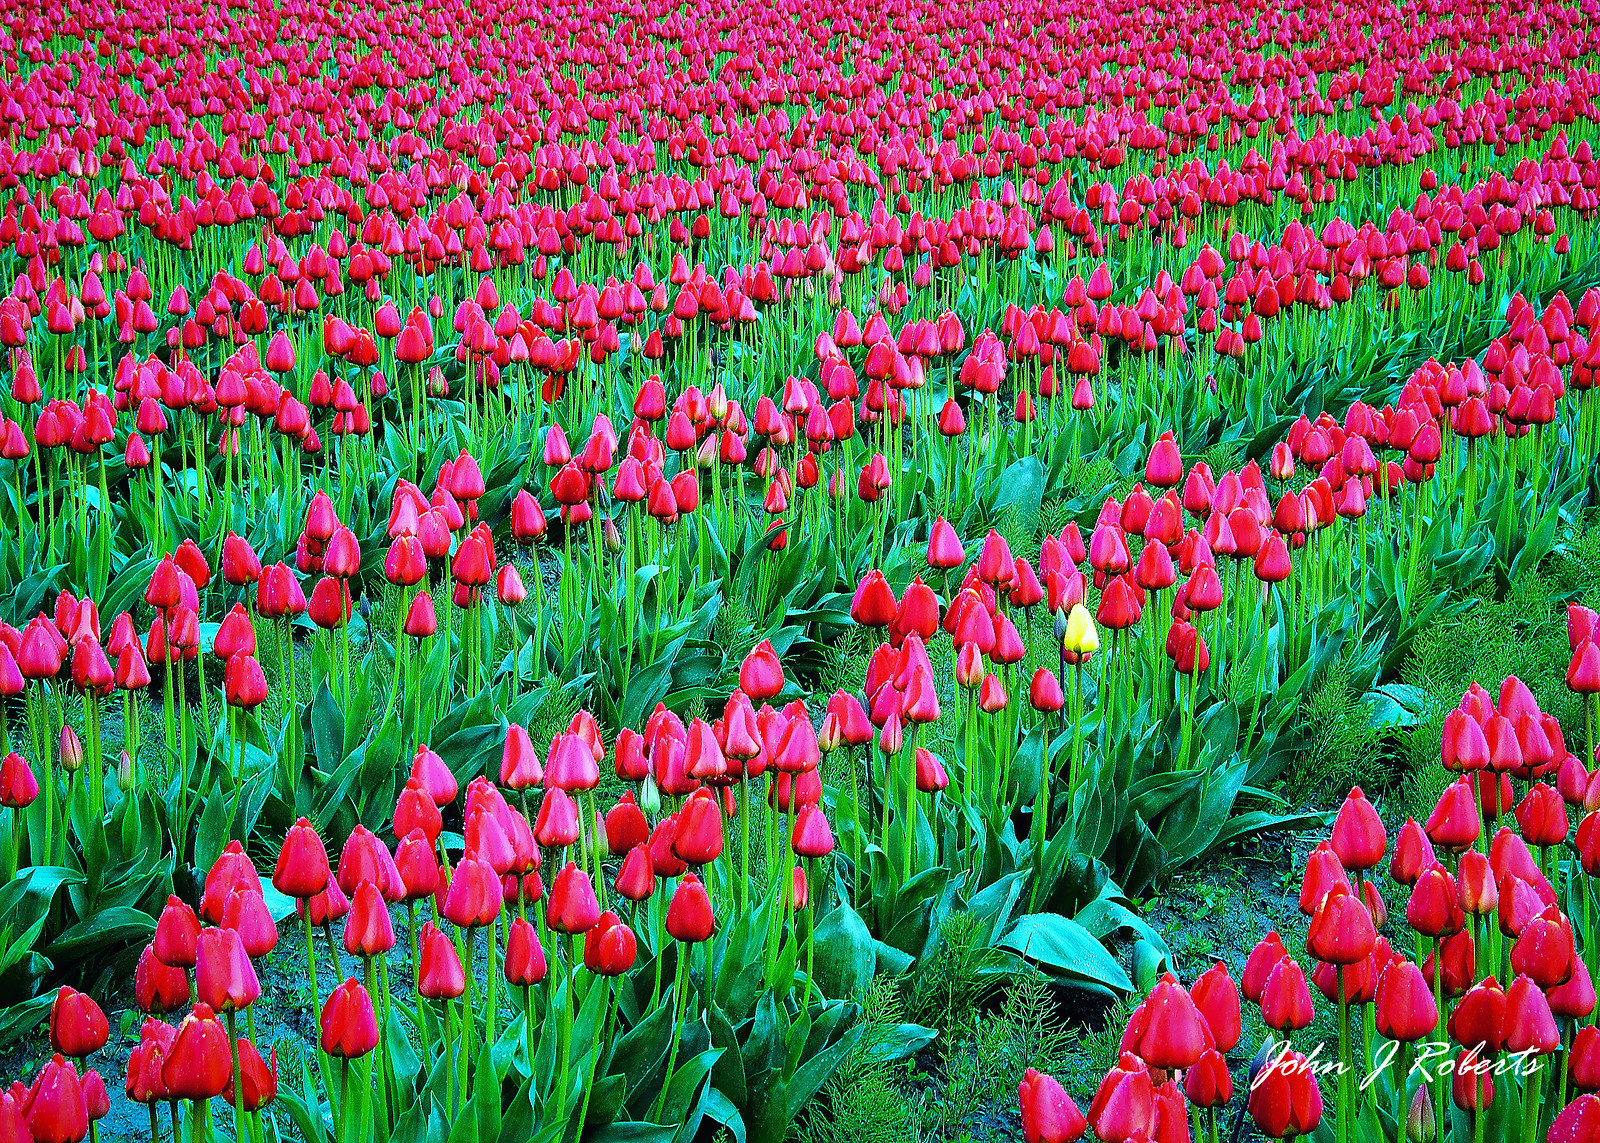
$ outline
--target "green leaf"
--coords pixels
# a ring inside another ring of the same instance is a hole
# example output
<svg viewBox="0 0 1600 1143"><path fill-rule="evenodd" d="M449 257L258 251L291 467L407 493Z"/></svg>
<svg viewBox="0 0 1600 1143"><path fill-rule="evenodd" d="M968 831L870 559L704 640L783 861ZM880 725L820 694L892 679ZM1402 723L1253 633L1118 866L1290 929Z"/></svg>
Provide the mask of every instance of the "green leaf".
<svg viewBox="0 0 1600 1143"><path fill-rule="evenodd" d="M1014 505L1037 512L1041 505L1045 482L1044 471L1037 457L1028 456L1013 462L1000 477L998 490L994 504L995 513Z"/></svg>
<svg viewBox="0 0 1600 1143"><path fill-rule="evenodd" d="M859 997L864 995L872 980L876 962L876 950L871 934L862 918L846 903L842 901L832 909L818 926L815 935L815 969L818 983L826 995L833 997Z"/></svg>
<svg viewBox="0 0 1600 1143"><path fill-rule="evenodd" d="M735 1143L746 1143L746 1134L744 1120L738 1108L731 1100L715 1087L708 1087L703 1095L700 1108L704 1115L727 1128Z"/></svg>
<svg viewBox="0 0 1600 1143"><path fill-rule="evenodd" d="M885 1064L908 1058L932 1043L938 1034L936 1029L910 1023L903 1023L896 1026L892 1033L886 1036L875 1036L862 1051L863 1061L878 1064Z"/></svg>
<svg viewBox="0 0 1600 1143"><path fill-rule="evenodd" d="M232 791L216 788L206 800L201 816L195 844L195 866L201 870L209 870L225 848L231 836L233 795Z"/></svg>
<svg viewBox="0 0 1600 1143"><path fill-rule="evenodd" d="M473 1101L476 1105L477 1140L484 1141L496 1139L499 1135L501 1123L501 1107L500 1084L493 1064L493 1045L486 1042L482 1045L475 1068Z"/></svg>
<svg viewBox="0 0 1600 1143"><path fill-rule="evenodd" d="M670 1143L679 1130L675 1125L667 1126L641 1122L623 1122L606 1125L595 1137L598 1143Z"/></svg>
<svg viewBox="0 0 1600 1143"><path fill-rule="evenodd" d="M1424 720L1432 703L1431 695L1422 687L1400 683L1386 683L1363 695L1359 705L1369 727L1376 730L1413 727Z"/></svg>
<svg viewBox="0 0 1600 1143"><path fill-rule="evenodd" d="M391 1143L428 1143L434 1132L435 1124L431 1123L433 1105L431 1100L420 1100L412 1103L395 1124L390 1135Z"/></svg>
<svg viewBox="0 0 1600 1143"><path fill-rule="evenodd" d="M1057 914L1031 914L1018 919L1007 932L1000 944L1045 967L1054 975L1066 981L1123 994L1133 991L1132 981L1123 969L1091 934L1075 921Z"/></svg>
<svg viewBox="0 0 1600 1143"><path fill-rule="evenodd" d="M667 1091L662 1113L668 1120L681 1122L685 1118L698 1090L709 1074L723 1050L709 1047L686 1060L680 1058Z"/></svg>
<svg viewBox="0 0 1600 1143"><path fill-rule="evenodd" d="M148 939L153 935L156 924L155 918L135 908L120 906L100 911L87 920L67 929L49 947L49 954L55 958L80 957L91 951L110 945L137 943Z"/></svg>
<svg viewBox="0 0 1600 1143"><path fill-rule="evenodd" d="M620 1038L614 1050L611 1066L611 1073L632 1077L643 1075L668 1053L672 1031L672 1014L668 1005L662 1004Z"/></svg>

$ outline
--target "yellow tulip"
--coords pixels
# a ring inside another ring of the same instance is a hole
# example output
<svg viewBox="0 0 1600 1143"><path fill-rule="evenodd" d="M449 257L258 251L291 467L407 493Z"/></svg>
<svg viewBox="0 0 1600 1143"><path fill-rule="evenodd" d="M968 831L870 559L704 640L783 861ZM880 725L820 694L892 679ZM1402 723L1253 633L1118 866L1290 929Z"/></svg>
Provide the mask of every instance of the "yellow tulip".
<svg viewBox="0 0 1600 1143"><path fill-rule="evenodd" d="M1090 654L1098 650L1100 646L1098 631L1090 614L1082 604L1075 604L1069 614L1063 636L1063 648L1065 652L1082 656Z"/></svg>

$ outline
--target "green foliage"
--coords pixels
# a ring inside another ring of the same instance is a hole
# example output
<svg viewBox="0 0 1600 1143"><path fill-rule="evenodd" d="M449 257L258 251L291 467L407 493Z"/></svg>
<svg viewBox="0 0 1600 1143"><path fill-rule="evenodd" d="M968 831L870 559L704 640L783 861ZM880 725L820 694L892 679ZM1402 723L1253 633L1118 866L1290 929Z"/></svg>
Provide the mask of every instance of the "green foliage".
<svg viewBox="0 0 1600 1143"><path fill-rule="evenodd" d="M858 1025L862 1032L855 1048L844 1060L818 1101L809 1106L799 1125L800 1137L810 1143L853 1143L858 1140L883 1143L917 1138L909 1104L896 1084L893 1070L887 1061L898 1030L904 1019L899 991L891 977L878 976L863 998Z"/></svg>
<svg viewBox="0 0 1600 1143"><path fill-rule="evenodd" d="M1493 691L1506 676L1516 675L1528 685L1544 708L1580 736L1584 713L1576 697L1564 685L1569 658L1565 610L1567 602L1600 605L1600 524L1589 522L1573 531L1541 565L1510 582L1502 599L1480 594L1459 616L1431 624L1419 634L1401 674L1405 682L1421 688L1428 695L1427 715L1409 736L1407 758L1410 767L1402 797L1403 812L1421 818L1431 809L1449 776L1437 766L1444 718L1474 680Z"/></svg>
<svg viewBox="0 0 1600 1143"><path fill-rule="evenodd" d="M995 956L979 918L970 913L955 913L948 916L941 927L935 951L921 963L909 989L907 1007L913 1021L949 1032L970 1025L978 1008L996 985L993 979L979 970L991 966Z"/></svg>
<svg viewBox="0 0 1600 1143"><path fill-rule="evenodd" d="M1100 1079L1118 1061L1121 1036L1138 1002L1138 998L1128 997L1116 1001L1101 1013L1095 1024L1079 1030L1073 1037L1066 1054L1066 1066L1057 1077L1070 1092L1084 1092L1092 1094Z"/></svg>
<svg viewBox="0 0 1600 1143"><path fill-rule="evenodd" d="M1131 488L1134 481L1119 472L1111 457L1102 451L1090 457L1073 459L1066 468L1064 479L1064 498L1068 504L1085 504L1103 499L1106 494L1114 494L1121 500ZM1089 507L1098 507L1097 502Z"/></svg>
<svg viewBox="0 0 1600 1143"><path fill-rule="evenodd" d="M1303 803L1334 804L1355 783L1385 789L1397 776L1393 761L1385 754L1383 734L1358 708L1363 694L1348 663L1342 659L1335 662L1309 696L1302 718L1303 747L1296 754L1287 778L1290 799Z"/></svg>
<svg viewBox="0 0 1600 1143"><path fill-rule="evenodd" d="M808 1143L1007 1139L1017 1137L1016 1088L1029 1066L1069 1076L1100 1056L1083 1052L1085 1041L1066 1024L1058 995L1042 972L1024 970L1006 985L997 1007L967 1006L940 1038L940 1052L897 1064L881 1062L879 1044L890 1042L902 1017L902 1002L881 976L863 1002L861 1040L802 1123L799 1136ZM1108 1041L1109 1062L1114 1062L1118 1031L1096 1033ZM959 932L950 934L958 949L970 949L972 938ZM1097 1079L1084 1072L1087 1089L1078 1088L1085 1100Z"/></svg>

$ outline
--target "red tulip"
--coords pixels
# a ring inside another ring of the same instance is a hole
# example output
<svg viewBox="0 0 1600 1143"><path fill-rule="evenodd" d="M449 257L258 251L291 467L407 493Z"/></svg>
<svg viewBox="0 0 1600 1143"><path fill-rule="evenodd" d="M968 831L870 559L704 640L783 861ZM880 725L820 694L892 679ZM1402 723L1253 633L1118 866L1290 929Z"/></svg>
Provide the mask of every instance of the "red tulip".
<svg viewBox="0 0 1600 1143"><path fill-rule="evenodd" d="M1261 1001L1263 1022L1270 1028L1282 1032L1290 1032L1309 1026L1313 1017L1312 1001L1304 972L1292 958L1286 955L1274 967L1267 977L1262 993Z"/></svg>
<svg viewBox="0 0 1600 1143"><path fill-rule="evenodd" d="M79 1143L89 1132L89 1115L83 1087L75 1067L57 1053L44 1067L29 1090L26 1105L27 1132L34 1143Z"/></svg>
<svg viewBox="0 0 1600 1143"><path fill-rule="evenodd" d="M81 1059L104 1047L109 1037L109 1023L98 1005L90 996L63 985L58 990L50 1009L49 1022L50 1043L53 1050L63 1055Z"/></svg>
<svg viewBox="0 0 1600 1143"><path fill-rule="evenodd" d="M1592 1094L1585 1094L1574 1101L1556 1115L1547 1136L1547 1143L1586 1143L1600 1136L1600 1098Z"/></svg>
<svg viewBox="0 0 1600 1143"><path fill-rule="evenodd" d="M1330 840L1333 849L1345 870L1366 870L1376 867L1382 860L1386 849L1387 839L1381 820L1372 804L1366 799L1360 787L1352 788L1337 814Z"/></svg>
<svg viewBox="0 0 1600 1143"><path fill-rule="evenodd" d="M353 978L348 978L331 993L321 1012L319 1043L326 1054L346 1059L360 1058L377 1047L379 1032L371 999L363 986Z"/></svg>
<svg viewBox="0 0 1600 1143"><path fill-rule="evenodd" d="M1261 1134L1274 1138L1288 1138L1313 1132L1321 1121L1322 1099L1316 1078L1306 1057L1294 1051L1285 1051L1275 1057L1253 1081L1249 1094L1248 1111Z"/></svg>
<svg viewBox="0 0 1600 1143"><path fill-rule="evenodd" d="M1155 1127L1154 1086L1144 1063L1129 1053L1123 1053L1117 1065L1108 1071L1098 1087L1086 1118L1099 1139L1107 1141L1129 1141L1148 1137Z"/></svg>
<svg viewBox="0 0 1600 1143"><path fill-rule="evenodd" d="M210 928L201 931L197 944L198 952L195 970L196 992L201 1003L218 1012L231 1012L247 1008L260 996L261 988L252 964L237 933L230 929Z"/></svg>
<svg viewBox="0 0 1600 1143"><path fill-rule="evenodd" d="M363 881L356 889L351 902L351 910L346 919L343 942L346 951L353 956L364 958L380 955L395 946L395 938L386 903L375 885L369 881Z"/></svg>
<svg viewBox="0 0 1600 1143"><path fill-rule="evenodd" d="M524 918L518 917L513 919L508 929L504 969L507 981L516 986L530 987L541 982L547 974L547 962L533 925Z"/></svg>
<svg viewBox="0 0 1600 1143"><path fill-rule="evenodd" d="M139 957L134 976L134 990L136 1006L142 1011L155 1014L177 1011L189 1003L191 993L188 977L183 969L165 965L155 956L153 946L146 946Z"/></svg>
<svg viewBox="0 0 1600 1143"><path fill-rule="evenodd" d="M553 883L547 908L547 924L557 932L574 935L586 932L598 921L601 912L588 873L570 861L557 875Z"/></svg>
<svg viewBox="0 0 1600 1143"><path fill-rule="evenodd" d="M709 897L699 878L691 873L683 875L669 905L666 917L666 929L674 939L687 943L698 943L709 939L715 930L715 919Z"/></svg>
<svg viewBox="0 0 1600 1143"><path fill-rule="evenodd" d="M418 933L418 988L421 995L432 1000L453 999L463 995L465 988L464 970L454 945L432 922L425 922Z"/></svg>
<svg viewBox="0 0 1600 1143"><path fill-rule="evenodd" d="M608 911L600 915L596 923L585 935L583 957L585 967L598 976L615 977L625 973L633 966L637 953L636 939L631 929L612 912Z"/></svg>
<svg viewBox="0 0 1600 1143"><path fill-rule="evenodd" d="M19 753L11 752L0 761L0 808L23 809L34 803L40 791L39 785L26 760Z"/></svg>
<svg viewBox="0 0 1600 1143"><path fill-rule="evenodd" d="M496 872L488 863L468 853L453 871L440 911L443 916L457 926L470 929L485 926L498 916L503 904L503 896Z"/></svg>
<svg viewBox="0 0 1600 1143"><path fill-rule="evenodd" d="M226 1092L231 1072L231 1051L227 1032L210 1007L201 1002L182 1020L161 1064L161 1082L172 1099L207 1100Z"/></svg>
<svg viewBox="0 0 1600 1143"><path fill-rule="evenodd" d="M225 1096L226 1101L252 1112L269 1105L277 1098L277 1068L275 1047L271 1050L269 1063L261 1058L258 1051L248 1038L240 1038L238 1042L239 1064L239 1075L242 1079L242 1087L238 1090L239 1099L235 1101L235 1086L231 1077Z"/></svg>
<svg viewBox="0 0 1600 1143"><path fill-rule="evenodd" d="M1055 1078L1029 1067L1019 1087L1019 1100L1025 1143L1073 1143L1084 1135L1087 1128L1086 1119Z"/></svg>
<svg viewBox="0 0 1600 1143"><path fill-rule="evenodd" d="M154 954L162 963L175 968L193 968L197 959L197 942L201 927L199 919L188 905L175 896L170 895L156 926L152 944Z"/></svg>
<svg viewBox="0 0 1600 1143"><path fill-rule="evenodd" d="M1403 958L1392 961L1379 977L1376 994L1376 1027L1381 1034L1392 1040L1414 1042L1431 1033L1437 1025L1438 1013L1430 988L1420 969L1412 962Z"/></svg>

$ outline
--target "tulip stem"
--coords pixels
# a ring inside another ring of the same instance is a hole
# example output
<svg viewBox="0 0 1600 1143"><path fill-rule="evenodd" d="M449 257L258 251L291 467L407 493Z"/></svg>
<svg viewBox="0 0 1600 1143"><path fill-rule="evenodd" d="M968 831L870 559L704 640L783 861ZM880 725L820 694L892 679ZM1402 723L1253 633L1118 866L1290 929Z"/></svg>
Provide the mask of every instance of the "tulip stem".
<svg viewBox="0 0 1600 1143"><path fill-rule="evenodd" d="M232 1062L233 1094L232 1102L235 1134L236 1140L242 1140L244 1136L242 1116L243 1112L243 1080L240 1062L239 1042L237 1032L237 1011L230 1009L226 1014L229 1042Z"/></svg>
<svg viewBox="0 0 1600 1143"><path fill-rule="evenodd" d="M340 1143L348 1143L348 1131L350 1119L350 1105L351 1095L350 1074L352 1067L347 1057L342 1061L341 1074L341 1093L336 1128L336 1133Z"/></svg>
<svg viewBox="0 0 1600 1143"><path fill-rule="evenodd" d="M913 723L905 744L905 751L910 765L906 775L905 821L903 825L905 848L903 859L903 885L910 880L915 846L918 815L916 800L917 787L916 776L916 737L920 724ZM793 803L793 787L791 787L791 806Z"/></svg>
<svg viewBox="0 0 1600 1143"><path fill-rule="evenodd" d="M485 928L486 952L488 968L487 979L487 995L485 1016L486 1028L486 1042L493 1046L496 1038L497 976L497 917L491 919L490 924Z"/></svg>
<svg viewBox="0 0 1600 1143"><path fill-rule="evenodd" d="M1395 1073L1397 1139L1405 1138L1408 1102L1409 1052L1410 1045L1407 1041L1398 1041L1396 1056L1398 1067Z"/></svg>
<svg viewBox="0 0 1600 1143"><path fill-rule="evenodd" d="M453 1003L447 998L442 1001L445 1045L446 1081L446 1114L452 1118L454 1114L455 1066L456 1055L453 1049L455 1019L452 1014Z"/></svg>
<svg viewBox="0 0 1600 1143"><path fill-rule="evenodd" d="M1336 1138L1342 1143L1348 1138L1349 1121L1350 1069L1350 1031L1349 1006L1347 995L1346 966L1340 964L1336 969L1338 990L1339 1028L1339 1068L1337 1099L1338 1103L1338 1122L1336 1126Z"/></svg>
<svg viewBox="0 0 1600 1143"><path fill-rule="evenodd" d="M805 1009L809 1010L815 987L814 974L814 960L816 916L819 903L817 899L814 881L818 862L812 860L807 862L808 888L808 898L806 945L806 985Z"/></svg>
<svg viewBox="0 0 1600 1143"><path fill-rule="evenodd" d="M307 964L306 969L313 1002L312 1011L320 1013L321 1007L319 983L315 960L314 931L310 914L310 901L301 901L306 942ZM319 1043L319 1055L321 1050Z"/></svg>
<svg viewBox="0 0 1600 1143"><path fill-rule="evenodd" d="M576 936L569 937L565 970L564 1004L559 1032L559 1063L555 1081L560 1085L559 1102L560 1115L565 1118L570 1088L567 1077L570 1060L574 1013L575 964L578 956L578 944Z"/></svg>
<svg viewBox="0 0 1600 1143"><path fill-rule="evenodd" d="M652 1109L651 1122L659 1122L663 1111L674 1074L681 1037L678 1031L683 995L687 986L688 946L680 946L680 954L675 972L672 1030L672 1041L661 1090Z"/></svg>
<svg viewBox="0 0 1600 1143"><path fill-rule="evenodd" d="M378 1039L374 1050L367 1058L368 1085L366 1095L370 1097L372 1075L376 1072L378 1091L377 1111L380 1136L388 1136L387 1086L385 1078L383 1030L383 1024L380 1024ZM364 967L365 982L369 995L382 997L383 1006L380 1011L386 1012L387 998L387 988L379 992L374 958L366 956Z"/></svg>
<svg viewBox="0 0 1600 1143"><path fill-rule="evenodd" d="M579 1139L581 1137L599 1066L599 1062L611 1033L616 1007L616 992L609 980L603 980L602 984L607 990L604 1013L600 1034L596 1042L595 1055L591 1064L577 1122Z"/></svg>
<svg viewBox="0 0 1600 1143"><path fill-rule="evenodd" d="M1523 1110L1523 1143L1533 1143L1539 1136L1539 1127L1542 1116L1542 1087L1544 1075L1544 1068L1540 1066L1534 1070L1529 1083L1529 1092ZM1483 1110L1479 1107L1475 1114L1475 1139L1481 1142L1483 1135ZM1481 1102L1482 1089L1474 1092L1476 1104ZM1474 1078L1474 1084L1487 1082Z"/></svg>
<svg viewBox="0 0 1600 1143"><path fill-rule="evenodd" d="M750 814L749 779L747 760L741 760L740 802L742 865L742 876L739 895L741 909L747 912L749 907L750 885Z"/></svg>
<svg viewBox="0 0 1600 1143"><path fill-rule="evenodd" d="M1441 1043L1449 1043L1445 1037L1446 1025L1445 1017L1447 1011L1444 1005L1442 992L1444 969L1441 938L1434 937L1434 954L1435 970L1433 978L1435 1009L1439 1016L1437 1031ZM1443 1068L1436 1068L1433 1077L1433 1098L1435 1105L1435 1121L1442 1126L1445 1122L1444 1109Z"/></svg>
<svg viewBox="0 0 1600 1143"><path fill-rule="evenodd" d="M524 983L523 988L525 1034L526 1048L530 1078L536 1075L535 1050L535 1041L532 986Z"/></svg>

